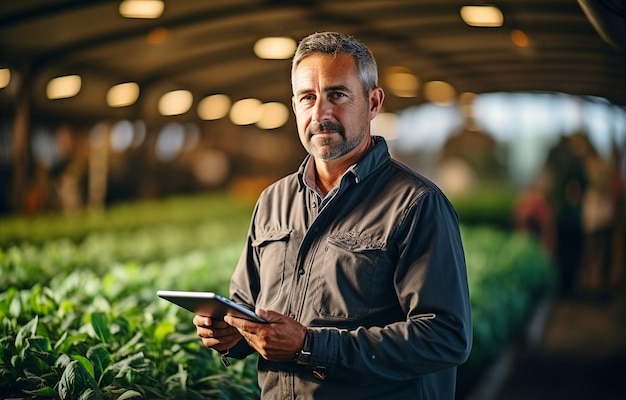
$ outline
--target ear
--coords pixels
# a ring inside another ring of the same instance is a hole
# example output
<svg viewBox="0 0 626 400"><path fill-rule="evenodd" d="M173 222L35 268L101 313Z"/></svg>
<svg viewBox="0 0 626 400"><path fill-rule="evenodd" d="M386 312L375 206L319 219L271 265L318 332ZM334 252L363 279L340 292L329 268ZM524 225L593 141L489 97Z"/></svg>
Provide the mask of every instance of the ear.
<svg viewBox="0 0 626 400"><path fill-rule="evenodd" d="M373 120L379 112L381 110L385 95L383 89L380 87L376 87L370 91L369 96L369 120Z"/></svg>

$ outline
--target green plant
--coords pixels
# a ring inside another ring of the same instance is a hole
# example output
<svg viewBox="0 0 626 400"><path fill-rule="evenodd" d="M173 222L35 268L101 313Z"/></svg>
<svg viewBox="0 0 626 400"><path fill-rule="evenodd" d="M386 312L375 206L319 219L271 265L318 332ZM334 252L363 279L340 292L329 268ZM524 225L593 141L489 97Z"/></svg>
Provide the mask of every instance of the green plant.
<svg viewBox="0 0 626 400"><path fill-rule="evenodd" d="M205 349L194 333L190 313L155 297L157 289L228 291L229 280L242 248L251 208L235 205L231 208L222 196L206 202L220 211L203 211L204 218L190 219L190 208L199 207L198 198L163 203L164 212L151 202L144 211L140 204L127 206L129 211L112 211L111 221L120 220L109 225L103 218L99 224L73 222L78 233L50 228L35 235L42 241L12 240L0 248L0 386L3 396L61 399L97 398L106 399L150 398L185 399L247 399L257 397L255 357L233 363L229 369L223 368L215 352ZM484 226L462 226L462 233L467 260L474 330L474 346L468 362L459 369L459 388L466 389L489 363L518 335L537 302L550 293L555 277L550 261L532 238ZM155 222L154 213L169 215L167 224ZM123 222L131 213L138 216L134 222ZM18 232L19 220L13 220L13 232ZM175 211L178 206L187 211Z"/></svg>

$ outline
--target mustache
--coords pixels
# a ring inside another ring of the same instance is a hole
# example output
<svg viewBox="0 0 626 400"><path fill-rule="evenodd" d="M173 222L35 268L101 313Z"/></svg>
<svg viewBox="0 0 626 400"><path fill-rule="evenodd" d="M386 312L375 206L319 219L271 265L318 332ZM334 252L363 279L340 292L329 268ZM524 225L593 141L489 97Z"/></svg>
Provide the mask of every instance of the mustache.
<svg viewBox="0 0 626 400"><path fill-rule="evenodd" d="M330 121L324 121L320 122L312 122L308 129L309 133L312 134L324 132L329 132L333 131L338 133L343 134L345 130L342 125L336 122Z"/></svg>

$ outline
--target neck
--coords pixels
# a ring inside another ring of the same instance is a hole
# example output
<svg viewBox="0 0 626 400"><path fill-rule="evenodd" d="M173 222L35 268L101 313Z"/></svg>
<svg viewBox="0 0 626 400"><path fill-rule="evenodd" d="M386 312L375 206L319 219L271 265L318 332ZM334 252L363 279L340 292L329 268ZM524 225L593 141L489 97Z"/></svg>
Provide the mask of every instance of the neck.
<svg viewBox="0 0 626 400"><path fill-rule="evenodd" d="M346 171L365 156L372 146L372 139L368 137L363 143L358 146L353 152L349 153L344 156L334 160L323 160L315 159L316 184L319 190L322 194L324 196L333 188L339 184L341 178Z"/></svg>

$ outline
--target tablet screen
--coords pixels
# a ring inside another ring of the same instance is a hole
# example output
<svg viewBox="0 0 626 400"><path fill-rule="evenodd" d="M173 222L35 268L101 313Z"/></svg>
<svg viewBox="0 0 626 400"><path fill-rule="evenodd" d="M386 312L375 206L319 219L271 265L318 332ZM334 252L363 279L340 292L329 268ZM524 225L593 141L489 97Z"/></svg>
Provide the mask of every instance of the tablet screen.
<svg viewBox="0 0 626 400"><path fill-rule="evenodd" d="M244 306L216 293L209 292L176 291L160 290L156 292L158 296L194 313L200 315L221 319L226 315L230 315L246 319L257 322L267 322Z"/></svg>

